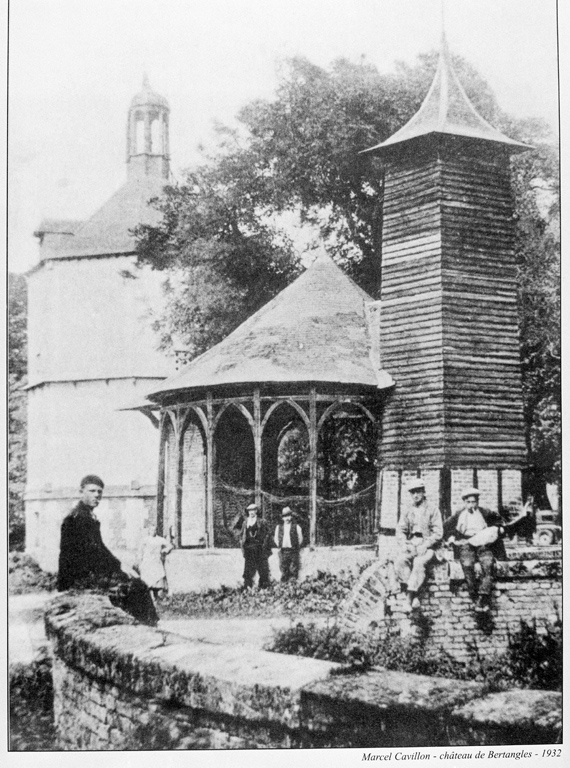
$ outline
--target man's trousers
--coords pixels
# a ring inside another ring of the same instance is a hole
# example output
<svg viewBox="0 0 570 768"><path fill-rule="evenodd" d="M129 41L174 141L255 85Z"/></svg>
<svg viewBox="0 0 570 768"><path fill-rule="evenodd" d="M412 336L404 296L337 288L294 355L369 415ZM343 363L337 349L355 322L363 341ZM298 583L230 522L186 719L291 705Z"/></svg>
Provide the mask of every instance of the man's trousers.
<svg viewBox="0 0 570 768"><path fill-rule="evenodd" d="M253 580L257 572L259 575L259 587L264 588L269 587L270 582L269 575L269 567L267 555L262 554L255 552L246 552L244 554L244 571L243 575L244 581L244 587L248 588L253 586Z"/></svg>
<svg viewBox="0 0 570 768"><path fill-rule="evenodd" d="M467 543L459 544L459 560L463 570L468 591L471 596L475 596L477 592L481 595L491 595L493 590L494 582L494 565L495 559L493 553L487 546L475 547ZM475 562L479 562L481 569L481 576L478 590L476 580L475 567Z"/></svg>
<svg viewBox="0 0 570 768"><path fill-rule="evenodd" d="M279 550L279 562L281 573L281 581L284 582L293 579L297 579L300 565L300 554L298 549L288 548L283 548Z"/></svg>
<svg viewBox="0 0 570 768"><path fill-rule="evenodd" d="M426 568L428 564L433 558L435 553L432 549L427 549L425 553L421 554L416 554L418 546L409 540L406 544L406 550L398 555L395 562L395 573L400 582L407 584L408 591L413 592L417 592L425 581L426 575Z"/></svg>

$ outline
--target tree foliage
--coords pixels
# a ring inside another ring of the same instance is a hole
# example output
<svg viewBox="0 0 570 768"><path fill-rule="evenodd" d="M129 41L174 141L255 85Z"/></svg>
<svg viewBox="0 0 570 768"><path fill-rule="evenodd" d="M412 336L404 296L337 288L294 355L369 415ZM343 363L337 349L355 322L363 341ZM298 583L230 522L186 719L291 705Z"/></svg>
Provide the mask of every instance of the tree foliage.
<svg viewBox="0 0 570 768"><path fill-rule="evenodd" d="M179 338L185 342L193 355L199 354L223 338L287 285L299 272L300 266L287 236L257 215L258 196L255 175L239 152L232 153L223 149L236 141L235 135L225 132L221 155L216 163L208 163L187 173L185 182L178 186L167 187L164 198L156 203L163 214L163 223L160 227L141 226L137 229L139 262L169 272L164 286L167 300L166 313L158 322L157 327L161 334L163 348L170 348Z"/></svg>
<svg viewBox="0 0 570 768"><path fill-rule="evenodd" d="M376 159L359 153L389 137L417 112L433 78L438 55L433 53L420 56L414 65L398 63L393 73L383 74L365 59L356 63L341 58L326 69L298 57L284 63L275 97L247 104L238 115L238 130L218 129L219 147L201 166L188 172L184 184L171 188L157 205L164 215L161 226L138 229L140 261L168 272L167 289L169 302L166 315L158 322L166 347L174 334L183 336L196 354L217 342L293 278L300 267L291 242L275 225L280 215L295 211L302 223L312 227L335 260L372 296L379 296L383 189L383 178ZM556 211L551 207L557 198L557 155L546 127L538 120L515 120L502 112L489 86L465 60L454 56L454 65L469 98L482 116L509 135L536 148L513 159L513 184L516 214L516 245L520 267L520 315L525 413L531 462L545 480L557 479L560 467L559 250Z"/></svg>
<svg viewBox="0 0 570 768"><path fill-rule="evenodd" d="M24 508L23 497L26 475L26 394L23 388L26 384L27 368L27 288L25 279L22 275L9 273L8 278L8 363L9 385L8 408L8 470L9 492L9 534L11 547L19 547L23 546L24 530Z"/></svg>

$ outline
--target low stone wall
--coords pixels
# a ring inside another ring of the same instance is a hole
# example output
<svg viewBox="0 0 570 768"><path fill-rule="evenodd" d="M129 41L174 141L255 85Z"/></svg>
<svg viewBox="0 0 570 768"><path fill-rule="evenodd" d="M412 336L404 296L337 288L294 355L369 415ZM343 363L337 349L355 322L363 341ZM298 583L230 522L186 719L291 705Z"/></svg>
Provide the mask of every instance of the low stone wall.
<svg viewBox="0 0 570 768"><path fill-rule="evenodd" d="M53 654L54 710L59 750L168 749L286 747L396 747L549 743L559 740L561 725L561 693L534 691L514 691L487 695L482 684L378 670L357 674L340 674L338 665L328 662L192 641L170 633L140 625L100 595L64 593L53 599L46 612L46 628Z"/></svg>
<svg viewBox="0 0 570 768"><path fill-rule="evenodd" d="M243 573L244 561L240 548L233 549L176 549L166 559L166 567L169 589L172 594L199 591L218 588L223 585L230 587L240 586L243 582ZM320 570L333 573L346 572L354 572L375 558L375 547L338 546L313 548L305 547L301 549L301 559L300 578L315 574ZM281 576L276 548L269 560L270 575L273 580L278 580Z"/></svg>
<svg viewBox="0 0 570 768"><path fill-rule="evenodd" d="M347 628L367 632L371 623L379 628L409 636L421 637L426 651L445 651L458 660L466 663L478 653L488 658L493 653L499 654L507 650L510 636L521 628L521 620L530 623L536 621L538 631L562 616L562 573L559 548L547 558L537 550L511 550L508 560L496 563L496 581L489 614L476 613L465 586L460 565L456 561L452 571L447 562L435 565L420 595L421 610L410 615L404 611L405 596L394 580L388 564L381 560L371 565L362 575L343 607L342 621Z"/></svg>

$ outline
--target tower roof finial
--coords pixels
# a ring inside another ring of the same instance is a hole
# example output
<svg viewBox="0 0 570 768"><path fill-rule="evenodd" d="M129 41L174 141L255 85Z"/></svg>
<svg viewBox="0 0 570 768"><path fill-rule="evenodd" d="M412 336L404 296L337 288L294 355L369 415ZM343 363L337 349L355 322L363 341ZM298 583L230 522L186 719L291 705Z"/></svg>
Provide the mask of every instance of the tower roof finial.
<svg viewBox="0 0 570 768"><path fill-rule="evenodd" d="M512 151L522 151L531 147L507 137L485 120L476 110L466 93L454 70L445 31L444 16L444 0L441 0L441 38L438 64L432 84L418 112L401 128L384 142L364 151L369 152L396 145L408 140L431 134L444 134L476 139L482 139L509 146Z"/></svg>

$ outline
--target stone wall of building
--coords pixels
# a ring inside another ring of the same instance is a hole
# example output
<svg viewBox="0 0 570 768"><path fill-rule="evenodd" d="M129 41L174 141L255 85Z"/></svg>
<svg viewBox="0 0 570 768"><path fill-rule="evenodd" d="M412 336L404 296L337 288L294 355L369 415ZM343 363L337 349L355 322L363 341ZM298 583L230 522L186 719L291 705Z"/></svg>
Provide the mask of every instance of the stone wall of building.
<svg viewBox="0 0 570 768"><path fill-rule="evenodd" d="M332 674L339 666L329 662L189 640L175 634L140 625L100 595L61 594L49 604L46 614L46 628L53 654L54 710L59 749L69 750L180 749L278 747L397 747L549 743L556 742L561 726L561 693L517 690L487 695L483 684L378 670L349 675Z"/></svg>
<svg viewBox="0 0 570 768"><path fill-rule="evenodd" d="M562 571L559 551L550 551L559 558L547 558L545 553L512 550L509 560L496 563L496 581L489 615L477 613L465 587L460 564L456 560L451 564L445 561L434 566L420 595L421 611L408 614L404 611L405 595L395 581L389 562L380 560L369 567L362 575L344 606L343 621L346 627L367 632L372 622L379 630L422 639L426 652L443 650L461 662L469 662L477 653L488 659L490 655L506 652L511 635L521 629L521 622L536 623L538 631L562 616Z"/></svg>
<svg viewBox="0 0 570 768"><path fill-rule="evenodd" d="M166 569L170 592L175 593L191 592L217 588L221 586L236 587L242 585L244 562L240 548L224 549L207 549L176 549L166 559ZM336 547L304 547L301 551L300 580L321 571L335 573L344 572L356 573L375 558L375 548L367 546L340 546ZM271 580L280 579L280 573L277 549L274 549L269 561Z"/></svg>

